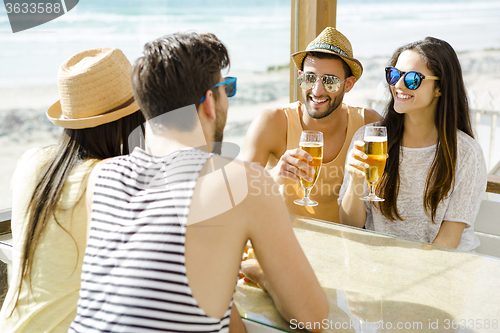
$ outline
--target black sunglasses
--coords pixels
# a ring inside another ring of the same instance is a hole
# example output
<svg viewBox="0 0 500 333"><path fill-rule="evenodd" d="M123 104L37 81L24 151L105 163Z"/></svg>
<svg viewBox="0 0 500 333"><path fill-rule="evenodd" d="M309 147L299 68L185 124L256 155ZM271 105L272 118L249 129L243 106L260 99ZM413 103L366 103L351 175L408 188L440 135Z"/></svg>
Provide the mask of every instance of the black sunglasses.
<svg viewBox="0 0 500 333"><path fill-rule="evenodd" d="M423 74L413 71L403 72L394 67L386 67L385 70L386 76L386 80L389 85L394 86L400 79L402 76L404 79L404 83L407 88L411 90L415 90L419 88L422 82L422 80L427 79L436 80L440 80L440 78L436 76L424 76Z"/></svg>

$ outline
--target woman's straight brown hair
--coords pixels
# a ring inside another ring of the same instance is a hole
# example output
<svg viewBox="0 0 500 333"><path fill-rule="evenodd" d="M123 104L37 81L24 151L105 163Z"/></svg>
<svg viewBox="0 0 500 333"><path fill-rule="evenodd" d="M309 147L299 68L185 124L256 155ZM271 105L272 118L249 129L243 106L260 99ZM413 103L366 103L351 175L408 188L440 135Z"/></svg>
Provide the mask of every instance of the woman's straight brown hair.
<svg viewBox="0 0 500 333"><path fill-rule="evenodd" d="M23 284L27 282L31 286L31 280L35 251L43 236L45 230L51 218L54 217L55 222L72 237L59 223L54 215L65 183L75 165L80 161L90 159L100 160L130 153L129 143L135 142L140 147L140 138L128 138L133 130L141 126L144 134L144 124L145 120L141 112L137 112L112 122L92 128L80 129L65 129L60 138L57 150L53 157L44 165L43 170L37 180L36 185L26 212L28 220L22 254L21 267L20 265L21 276L19 284L16 288L16 300L12 309L11 316L18 303ZM79 256L79 249L77 248L77 256Z"/></svg>
<svg viewBox="0 0 500 333"><path fill-rule="evenodd" d="M424 209L434 222L439 203L446 198L453 189L455 179L457 155L457 129L473 137L470 120L470 112L460 64L454 49L446 42L432 37L428 37L423 40L402 46L395 52L390 61L390 66L395 66L401 53L407 50L418 52L422 57L428 69L436 76L440 77L440 81L435 81L441 92L436 109L434 122L438 132L438 141L434 158L427 177L425 192L423 198ZM400 150L405 126L404 122L405 116L396 112L394 108L394 98L391 92L391 98L386 108L385 119L381 121L381 126L386 126L388 134L388 152L389 156L384 173L377 188L377 194L386 200L377 204L382 214L390 220L402 219L397 208L397 200L400 181L399 176Z"/></svg>

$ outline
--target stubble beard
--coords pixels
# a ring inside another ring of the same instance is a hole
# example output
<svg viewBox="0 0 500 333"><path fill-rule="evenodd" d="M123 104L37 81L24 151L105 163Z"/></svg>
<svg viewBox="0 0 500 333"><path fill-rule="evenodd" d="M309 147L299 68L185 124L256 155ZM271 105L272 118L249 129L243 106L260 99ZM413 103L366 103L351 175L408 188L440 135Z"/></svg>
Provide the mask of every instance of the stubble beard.
<svg viewBox="0 0 500 333"><path fill-rule="evenodd" d="M336 110L342 103L344 95L344 88L342 88L342 90L332 102L331 99L326 110L322 113L314 113L311 109L310 105L309 104L309 99L310 93L305 96L305 98L307 102L305 104L307 112L310 117L314 119L320 119L324 118L328 116Z"/></svg>
<svg viewBox="0 0 500 333"><path fill-rule="evenodd" d="M223 139L223 134L226 123L227 117L227 109L225 113L221 106L217 104L216 107L216 119L215 124L213 148L212 152L217 154L221 154L221 147Z"/></svg>

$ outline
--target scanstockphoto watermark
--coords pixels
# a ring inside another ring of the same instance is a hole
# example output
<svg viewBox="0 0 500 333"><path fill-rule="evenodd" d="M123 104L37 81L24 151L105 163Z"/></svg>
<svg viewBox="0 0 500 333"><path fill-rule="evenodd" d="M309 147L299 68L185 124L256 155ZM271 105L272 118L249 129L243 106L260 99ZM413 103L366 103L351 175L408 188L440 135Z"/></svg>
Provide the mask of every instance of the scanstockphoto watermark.
<svg viewBox="0 0 500 333"><path fill-rule="evenodd" d="M254 171L249 178L249 186L252 190L249 194L256 195L277 195L281 194L287 196L291 196L304 193L299 182L286 182L282 186L278 186L273 182L261 181L262 177L262 173L267 172L256 163L252 163L250 166ZM328 168L328 174L326 168L322 167L319 178L311 190L311 196L326 196L335 195L339 197L345 170L344 166L335 166ZM362 182L364 183L353 185L353 188L356 195L362 196L368 194L368 188L366 182ZM329 182L328 179L340 179L340 182ZM325 177L321 175L326 174Z"/></svg>
<svg viewBox="0 0 500 333"><path fill-rule="evenodd" d="M309 330L313 329L348 330L367 330L371 331L388 330L402 331L406 330L410 331L420 330L424 330L424 324L421 322L397 322L395 323L388 321L381 320L377 322L369 322L358 319L360 320L337 321L325 319L321 322L300 322L294 318L290 322L290 329L305 329Z"/></svg>
<svg viewBox="0 0 500 333"><path fill-rule="evenodd" d="M321 322L300 322L293 318L290 322L290 329L305 329L309 330L313 329L348 330L365 331L376 332L393 330L397 332L412 331L422 331L427 332L447 330L453 330L480 329L486 331L497 332L499 327L499 319L446 319L442 320L436 319L435 320L429 319L425 322L417 321L395 322L382 320L375 322L369 322L361 319L355 320L343 321L343 322L325 319Z"/></svg>
<svg viewBox="0 0 500 333"><path fill-rule="evenodd" d="M11 26L12 32L15 33L29 29L43 24L53 20L65 14L74 8L78 4L79 0L4 0L5 7Z"/></svg>

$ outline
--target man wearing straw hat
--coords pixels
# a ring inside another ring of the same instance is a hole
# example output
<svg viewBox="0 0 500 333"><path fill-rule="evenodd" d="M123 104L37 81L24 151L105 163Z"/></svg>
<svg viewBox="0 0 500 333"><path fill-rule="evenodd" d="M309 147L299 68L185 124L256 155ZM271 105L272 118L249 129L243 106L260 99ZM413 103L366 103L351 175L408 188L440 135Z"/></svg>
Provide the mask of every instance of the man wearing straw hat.
<svg viewBox="0 0 500 333"><path fill-rule="evenodd" d="M92 199L92 226L83 268L81 294L76 317L69 332L86 332L90 328L96 332L228 332L228 325L241 322L237 310L232 309L232 299L245 244L251 238L259 264L247 264L252 277L272 296L279 311L288 320L319 323L328 316L328 301L293 232L286 208L278 194L262 195L266 183L276 185L264 169L254 170L249 163L226 159L210 152L212 143L221 140L228 108L228 98L236 94L236 78L222 77L221 71L229 66L229 57L226 48L213 34L177 33L146 43L143 54L132 67L132 82L135 98L148 122L147 151L138 148L128 156L112 159L96 166L90 177L87 193ZM245 191L250 178L252 187Z"/></svg>
<svg viewBox="0 0 500 333"><path fill-rule="evenodd" d="M350 42L344 35L334 28L328 27L309 44L306 50L291 55L298 70L298 82L303 91L304 105L299 101L273 109L263 111L252 123L247 134L243 151L244 160L256 162L268 169L274 180L280 185L280 191L290 213L339 223L339 216L337 200L343 177L346 154L353 135L362 126L382 118L375 110L349 106L342 103L344 94L350 91L361 76L363 69L361 63L354 58ZM318 179L311 191L310 198L319 204L314 207L296 205L294 201L303 197L303 191L300 185L300 177L313 180L307 173L312 174L313 168L302 160L312 159L309 154L299 148L300 135L303 130L322 131L324 140L323 161Z"/></svg>

